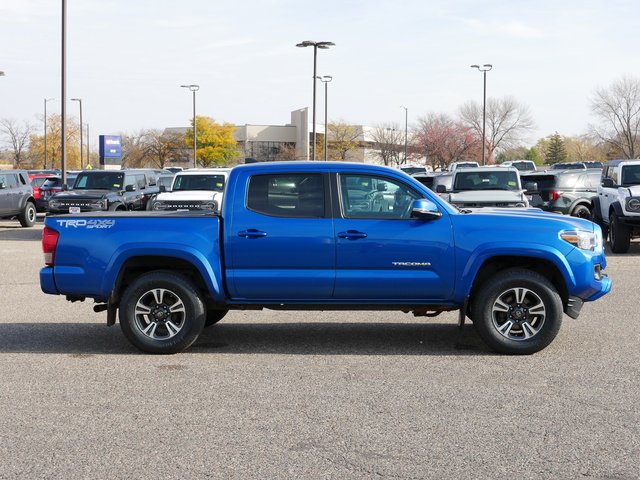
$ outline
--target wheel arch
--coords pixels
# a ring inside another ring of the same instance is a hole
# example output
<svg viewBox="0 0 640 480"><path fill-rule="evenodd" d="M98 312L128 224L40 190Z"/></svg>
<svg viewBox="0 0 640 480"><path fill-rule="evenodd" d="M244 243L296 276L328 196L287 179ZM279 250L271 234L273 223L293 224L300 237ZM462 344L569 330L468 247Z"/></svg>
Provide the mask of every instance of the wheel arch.
<svg viewBox="0 0 640 480"><path fill-rule="evenodd" d="M567 286L561 269L552 261L544 258L529 256L505 255L500 255L486 259L479 269L472 283L469 296L472 300L476 294L488 279L499 272L515 268L524 268L535 272L541 275L551 282L557 290L562 300L564 306L566 309L569 297Z"/></svg>
<svg viewBox="0 0 640 480"><path fill-rule="evenodd" d="M113 285L109 299L109 305L118 306L123 292L138 277L146 273L158 270L172 271L180 274L191 280L202 293L208 306L220 300L217 296L222 293L219 280L215 276L211 265L206 263L203 259L186 254L180 255L172 255L158 252L154 253L142 253L123 259L115 279L105 279L105 285L107 289L109 284Z"/></svg>
<svg viewBox="0 0 640 480"><path fill-rule="evenodd" d="M610 204L609 209L609 215L610 217L612 213L615 213L618 217L624 216L624 211L623 213L622 207L619 201L615 201Z"/></svg>
<svg viewBox="0 0 640 480"><path fill-rule="evenodd" d="M569 209L570 215L573 215L578 207L583 206L589 209L590 213L591 212L593 207L592 204L591 200L587 198L580 198L575 201L571 206L570 211Z"/></svg>

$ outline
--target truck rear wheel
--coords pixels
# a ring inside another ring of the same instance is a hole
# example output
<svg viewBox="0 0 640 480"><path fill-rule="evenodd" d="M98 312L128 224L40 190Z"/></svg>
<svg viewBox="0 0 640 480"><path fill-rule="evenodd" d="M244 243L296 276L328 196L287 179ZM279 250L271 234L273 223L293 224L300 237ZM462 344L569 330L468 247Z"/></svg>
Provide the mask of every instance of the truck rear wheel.
<svg viewBox="0 0 640 480"><path fill-rule="evenodd" d="M499 353L512 354L530 354L540 351L550 344L556 336L561 326L563 310L561 299L555 287L546 278L539 274L526 269L513 268L499 273L488 279L475 296L472 305L474 316L474 327L486 344Z"/></svg>
<svg viewBox="0 0 640 480"><path fill-rule="evenodd" d="M612 213L610 216L609 240L612 253L627 253L630 247L630 242L631 232L628 226L622 224L616 214Z"/></svg>
<svg viewBox="0 0 640 480"><path fill-rule="evenodd" d="M206 307L201 294L195 285L188 278L170 271L154 271L142 275L129 285L123 294L120 306L120 325L125 336L134 346L148 353L171 354L179 352L187 348L195 342L203 330L206 318Z"/></svg>

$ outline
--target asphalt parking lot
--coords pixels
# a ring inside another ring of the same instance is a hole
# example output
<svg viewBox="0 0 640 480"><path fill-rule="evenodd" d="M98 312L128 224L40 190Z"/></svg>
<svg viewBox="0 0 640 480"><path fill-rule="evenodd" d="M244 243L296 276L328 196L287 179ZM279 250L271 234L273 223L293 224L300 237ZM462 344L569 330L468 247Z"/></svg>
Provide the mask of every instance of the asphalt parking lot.
<svg viewBox="0 0 640 480"><path fill-rule="evenodd" d="M42 217L34 228L20 228L17 221L0 220L0 269L3 296L0 331L0 479L46 478L57 479L173 479L569 479L626 480L640 478L640 344L637 282L640 272L640 243L623 256L609 253L607 273L614 280L612 293L585 306L577 321L565 316L559 336L547 349L528 357L498 356L487 349L469 325L460 333L453 313L426 320L395 312L231 312L186 352L168 357L141 354L125 340L118 326L106 327L106 313L95 314L90 302L70 304L63 298L42 294L37 273L43 264L40 242Z"/></svg>

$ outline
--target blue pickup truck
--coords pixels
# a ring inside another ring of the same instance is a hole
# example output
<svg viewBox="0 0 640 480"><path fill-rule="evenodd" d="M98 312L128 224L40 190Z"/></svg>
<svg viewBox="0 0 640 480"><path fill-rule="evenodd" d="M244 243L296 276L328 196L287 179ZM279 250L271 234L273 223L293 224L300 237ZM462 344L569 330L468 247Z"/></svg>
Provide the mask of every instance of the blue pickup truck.
<svg viewBox="0 0 640 480"><path fill-rule="evenodd" d="M206 326L216 323L230 310L396 310L428 317L447 311L459 311L460 323L469 317L482 340L495 351L508 354L530 354L545 348L557 336L564 313L577 319L584 302L596 300L611 290L611 282L604 272L606 266L601 229L591 221L529 209L498 209L460 210L440 199L437 195L402 171L374 165L324 162L285 162L236 166L230 171L221 212L100 212L47 216L43 233L44 267L39 274L43 292L66 297L70 301L95 300L94 311L107 311L107 325L118 323L130 343L148 353L175 353L192 346Z"/></svg>

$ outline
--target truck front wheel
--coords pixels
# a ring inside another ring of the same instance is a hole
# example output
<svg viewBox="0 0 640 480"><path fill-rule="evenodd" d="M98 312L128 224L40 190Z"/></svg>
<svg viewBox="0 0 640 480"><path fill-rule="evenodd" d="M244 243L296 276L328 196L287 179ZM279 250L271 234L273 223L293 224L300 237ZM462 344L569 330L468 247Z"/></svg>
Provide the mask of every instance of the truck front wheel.
<svg viewBox="0 0 640 480"><path fill-rule="evenodd" d="M195 285L188 278L170 271L155 271L141 275L128 286L122 297L120 307L120 325L125 336L134 346L148 353L171 354L179 352L187 348L195 342L203 330L207 314L206 307L201 294Z"/></svg>
<svg viewBox="0 0 640 480"><path fill-rule="evenodd" d="M553 284L540 274L526 269L511 269L499 273L488 279L474 297L472 308L474 315L474 325L479 335L487 345L499 353L512 354L530 354L540 351L550 344L556 336L561 326L563 310L561 298Z"/></svg>
<svg viewBox="0 0 640 480"><path fill-rule="evenodd" d="M611 251L614 253L627 253L630 247L630 242L631 232L628 226L622 224L616 214L612 213L610 216L609 229L609 238Z"/></svg>

